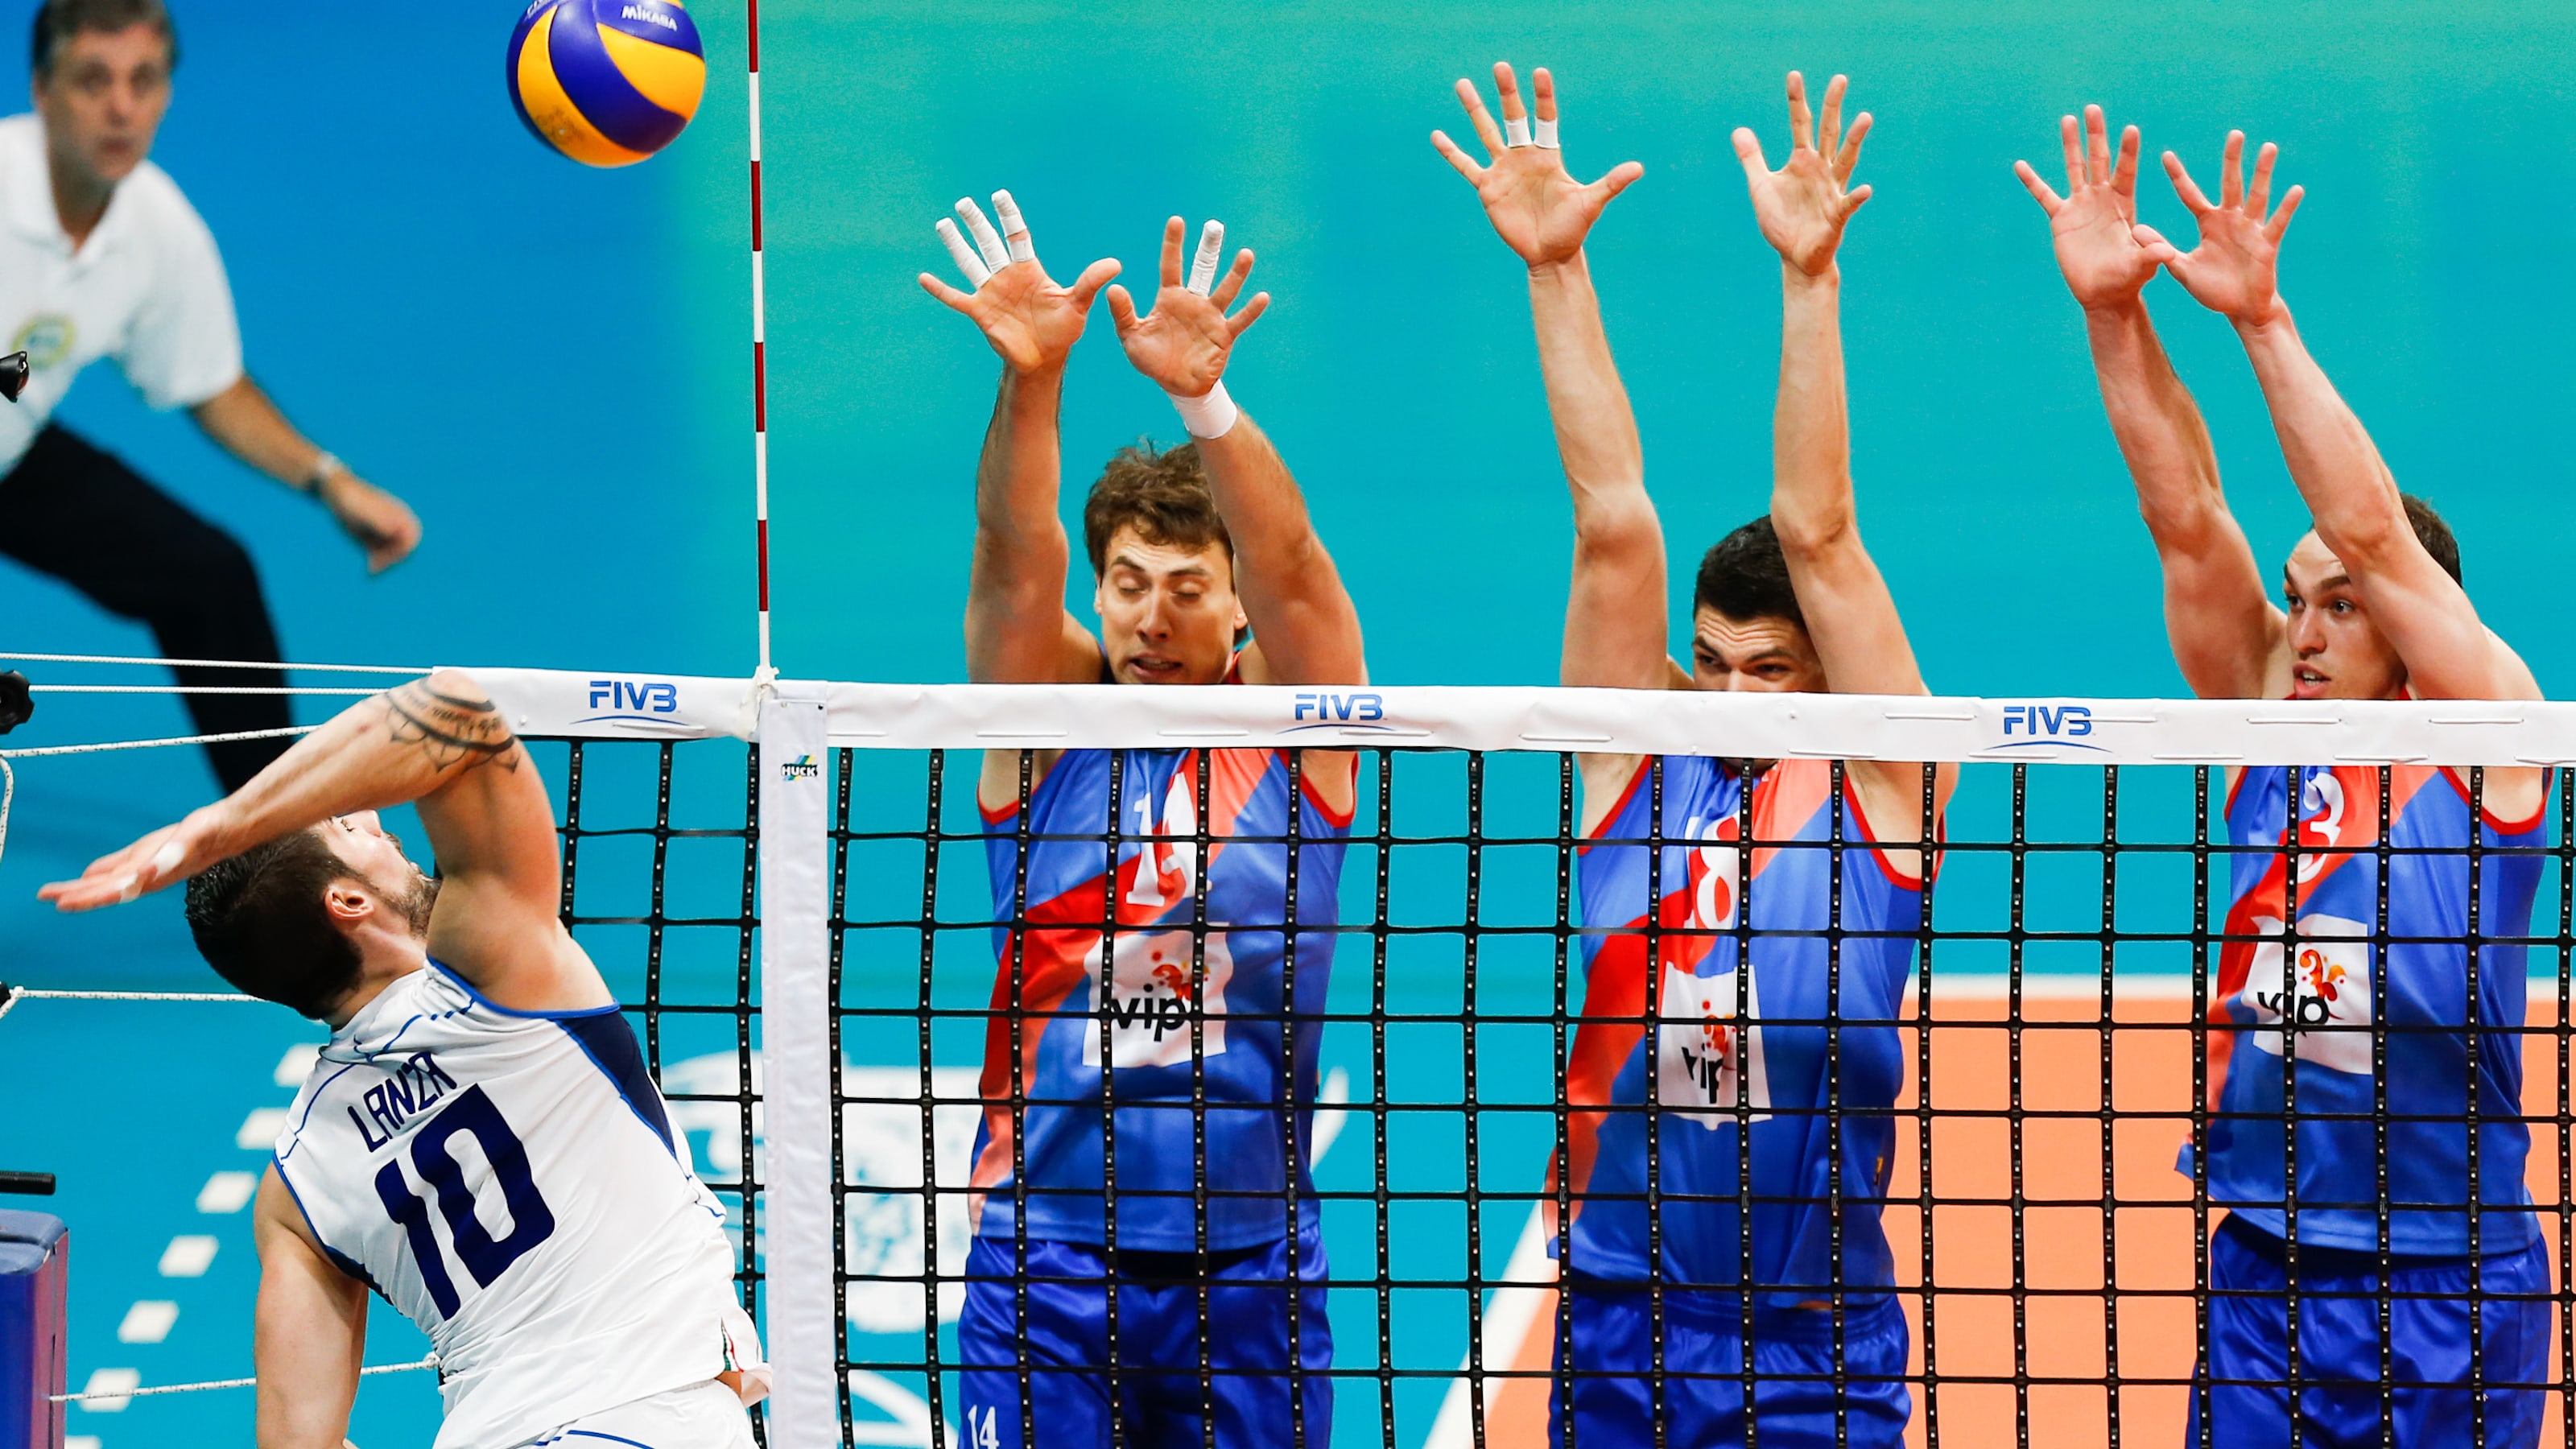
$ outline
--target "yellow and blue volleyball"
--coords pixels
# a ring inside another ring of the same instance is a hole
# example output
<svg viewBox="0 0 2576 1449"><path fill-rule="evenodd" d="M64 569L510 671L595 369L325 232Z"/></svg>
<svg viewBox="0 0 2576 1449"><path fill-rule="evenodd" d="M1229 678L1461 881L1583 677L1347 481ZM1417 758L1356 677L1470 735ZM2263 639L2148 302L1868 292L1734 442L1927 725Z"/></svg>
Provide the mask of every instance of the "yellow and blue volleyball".
<svg viewBox="0 0 2576 1449"><path fill-rule="evenodd" d="M678 0L534 0L510 37L506 82L519 117L540 140L570 159L595 167L622 167L645 159L672 141L692 118L703 93L706 69L700 38L692 20Z"/></svg>

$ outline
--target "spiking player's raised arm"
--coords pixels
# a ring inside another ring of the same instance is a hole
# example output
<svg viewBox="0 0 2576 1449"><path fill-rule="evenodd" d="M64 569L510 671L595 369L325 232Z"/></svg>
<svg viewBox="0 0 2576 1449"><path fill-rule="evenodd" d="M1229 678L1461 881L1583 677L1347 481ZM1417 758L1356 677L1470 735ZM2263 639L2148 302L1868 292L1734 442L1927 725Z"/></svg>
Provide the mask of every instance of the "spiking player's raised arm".
<svg viewBox="0 0 2576 1449"><path fill-rule="evenodd" d="M254 1229L262 1268L255 1331L259 1443L279 1449L324 1449L341 1444L357 1384L370 1289L413 1318L438 1352L446 1407L441 1443L524 1444L548 1435L707 1449L749 1449L748 1403L767 1386L752 1325L732 1296L733 1259L719 1203L695 1176L634 1038L594 963L560 921L560 860L549 796L502 712L469 675L449 669L361 702L299 742L237 792L41 891L65 911L109 906L186 879L188 918L201 954L233 985L331 1026L256 1196ZM415 804L441 869L435 880L408 859L374 812ZM464 1178L452 1143L463 1135L489 1171Z"/></svg>

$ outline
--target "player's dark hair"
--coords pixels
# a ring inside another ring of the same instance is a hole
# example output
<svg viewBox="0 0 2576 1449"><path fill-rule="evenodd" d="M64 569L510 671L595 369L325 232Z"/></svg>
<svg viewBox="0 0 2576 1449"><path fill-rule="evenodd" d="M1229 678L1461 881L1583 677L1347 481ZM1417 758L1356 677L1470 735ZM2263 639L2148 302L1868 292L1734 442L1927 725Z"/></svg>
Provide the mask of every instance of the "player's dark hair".
<svg viewBox="0 0 2576 1449"><path fill-rule="evenodd" d="M319 1019L357 983L361 967L360 950L328 917L324 894L339 880L364 880L314 828L288 834L216 864L189 880L185 913L201 955L227 981L248 994L287 1006L305 1016Z"/></svg>
<svg viewBox="0 0 2576 1449"><path fill-rule="evenodd" d="M2401 494L2401 500L2412 531L2430 556L2458 583L2464 583L2459 547L2451 529L2429 502L2410 494Z"/></svg>
<svg viewBox="0 0 2576 1449"><path fill-rule="evenodd" d="M1730 619L1783 618L1804 628L1805 622L1774 525L1767 514L1735 529L1705 553L1697 573L1694 606L1708 608Z"/></svg>
<svg viewBox="0 0 2576 1449"><path fill-rule="evenodd" d="M1147 543L1193 549L1221 544L1232 558L1231 536L1216 508L1196 443L1159 451L1146 441L1115 453L1086 498L1083 517L1087 552L1096 577L1105 570L1108 547L1121 527L1133 527Z"/></svg>
<svg viewBox="0 0 2576 1449"><path fill-rule="evenodd" d="M82 32L118 32L138 23L151 27L166 41L171 68L175 69L180 51L174 22L162 0L44 0L36 9L31 46L31 68L38 77L49 77L58 47Z"/></svg>

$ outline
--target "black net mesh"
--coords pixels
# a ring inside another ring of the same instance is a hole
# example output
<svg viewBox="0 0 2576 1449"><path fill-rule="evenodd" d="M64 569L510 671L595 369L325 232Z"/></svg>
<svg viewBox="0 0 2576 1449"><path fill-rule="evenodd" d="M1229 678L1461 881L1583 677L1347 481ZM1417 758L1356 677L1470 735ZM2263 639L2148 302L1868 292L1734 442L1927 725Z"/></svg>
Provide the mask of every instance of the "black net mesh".
<svg viewBox="0 0 2576 1449"><path fill-rule="evenodd" d="M2243 1428L2296 1402L2312 1434L2411 1443L2412 1425L2457 1421L2496 1443L2571 1438L2568 987L2576 790L2553 776L2536 824L2494 818L2490 771L2243 770L2237 791L2273 788L2314 825L2254 843L2230 831L2230 773L2208 766L1967 765L1941 826L1939 868L1918 920L1860 908L1857 884L1901 877L1857 816L1773 840L1740 817L1668 831L1664 792L1681 788L1677 759L1638 779L1642 834L1585 840L1576 756L1368 750L1345 826L1311 812L1227 811L1227 751L1110 753L1096 761L1079 824L1018 774L1019 808L979 811L973 751L834 750L833 1045L846 1443L1581 1444L1604 1385L1635 1404L1642 1437L1600 1443L2250 1443ZM757 1243L758 1018L752 974L754 816L731 792L749 773L739 744L575 746L566 773L566 916L615 976L641 961L646 1046L701 1167ZM1722 839L1733 913L1587 920L1586 862L1643 862L1645 899L1701 887ZM1559 1292L1586 1218L1625 1207L1643 1240L1642 1268ZM1224 914L1214 861L1229 849L1279 867L1269 917ZM1646 960L1643 1010L1603 1011L1587 971L1624 936ZM1755 1001L1701 990L1661 968L1672 955L1752 960ZM1157 881L1068 891L1062 860L1148 862ZM1814 925L1778 928L1765 915L1766 884L1818 894ZM2293 1185L2266 1200L2211 1166L2260 1160ZM1160 888L1169 851L1190 894L1122 912L1112 898ZM1591 1038L1634 1087L1599 1094L1581 1076ZM1602 1142L1641 1140L1632 1182L1606 1183ZM1289 1062L1263 1095L1225 1073L1254 1058ZM1775 989L1766 950L1823 973ZM1856 962L1901 962L1893 995L1869 987ZM1890 844L1936 824L1868 822ZM2465 1184L2483 1182L2489 1211L2465 1212Z"/></svg>

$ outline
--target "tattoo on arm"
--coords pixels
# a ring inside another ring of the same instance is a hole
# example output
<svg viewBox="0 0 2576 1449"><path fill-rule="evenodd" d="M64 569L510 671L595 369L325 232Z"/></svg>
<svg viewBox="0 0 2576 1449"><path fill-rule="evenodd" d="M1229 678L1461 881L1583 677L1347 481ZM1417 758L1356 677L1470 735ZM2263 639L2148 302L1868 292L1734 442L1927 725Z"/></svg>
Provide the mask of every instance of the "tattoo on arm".
<svg viewBox="0 0 2576 1449"><path fill-rule="evenodd" d="M416 747L429 757L434 769L442 773L462 763L467 770L492 762L515 773L524 754L495 704L487 699L457 697L434 690L418 680L383 694L392 743Z"/></svg>

